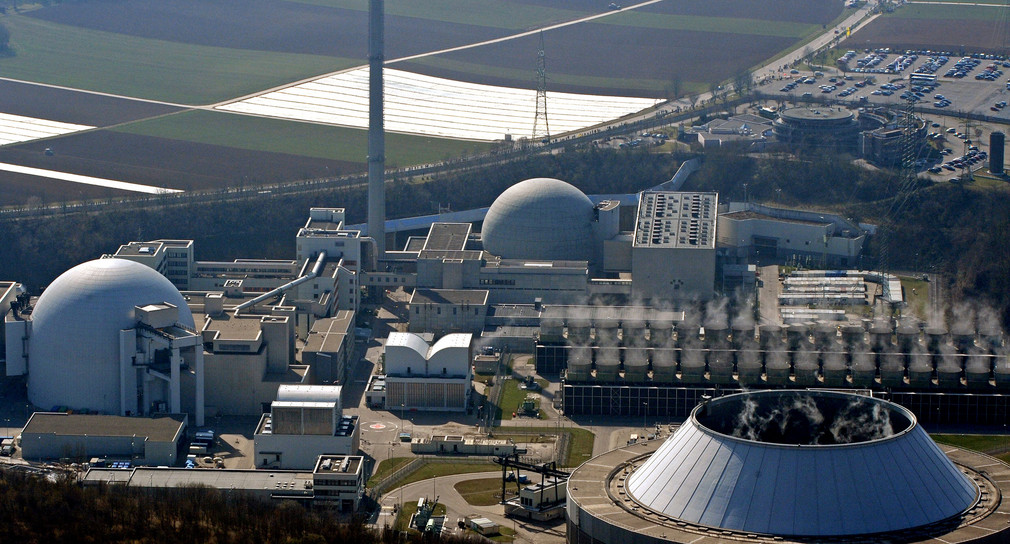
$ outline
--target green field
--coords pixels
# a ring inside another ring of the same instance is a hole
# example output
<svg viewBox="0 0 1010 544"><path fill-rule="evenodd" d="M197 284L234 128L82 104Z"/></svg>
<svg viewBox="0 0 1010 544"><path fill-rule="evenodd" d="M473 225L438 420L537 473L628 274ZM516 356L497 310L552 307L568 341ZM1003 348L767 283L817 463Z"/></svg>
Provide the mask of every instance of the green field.
<svg viewBox="0 0 1010 544"><path fill-rule="evenodd" d="M113 130L127 133L167 138L253 150L286 153L312 157L364 163L367 155L367 130L254 117L207 110L192 110L186 112L120 126ZM386 151L387 167L419 164L488 149L489 144L420 136L386 133Z"/></svg>
<svg viewBox="0 0 1010 544"><path fill-rule="evenodd" d="M573 20L591 14L587 12L491 0L444 0L420 2L416 0L387 0L384 4L386 16L398 16L452 23L483 26L517 30L524 30L551 23ZM368 0L294 0L301 3L361 11L368 11Z"/></svg>
<svg viewBox="0 0 1010 544"><path fill-rule="evenodd" d="M995 457L1005 462L1010 463L1010 435L968 435L946 434L934 434L930 436L938 443L981 452Z"/></svg>
<svg viewBox="0 0 1010 544"><path fill-rule="evenodd" d="M0 58L0 74L4 77L182 104L208 104L241 96L290 82L359 65L361 61L314 55L281 53L202 46L135 37L51 23L21 15L0 16L0 22L10 30L10 45L16 55Z"/></svg>
<svg viewBox="0 0 1010 544"><path fill-rule="evenodd" d="M371 488L413 460L413 457L395 457L381 461L377 466L365 486Z"/></svg>

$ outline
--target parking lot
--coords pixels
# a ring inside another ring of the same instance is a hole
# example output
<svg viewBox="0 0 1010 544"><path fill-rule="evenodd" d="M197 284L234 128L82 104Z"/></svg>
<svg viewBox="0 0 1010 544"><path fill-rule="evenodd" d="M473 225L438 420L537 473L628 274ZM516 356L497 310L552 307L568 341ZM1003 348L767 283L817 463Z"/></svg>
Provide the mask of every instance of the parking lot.
<svg viewBox="0 0 1010 544"><path fill-rule="evenodd" d="M996 105L1010 100L1007 74L1010 70L1010 60L1003 58L976 58L972 56L929 54L922 52L898 53L857 51L843 72L841 65L814 72L795 69L783 74L781 82L767 86L772 94L787 99L818 99L852 106L902 104L910 94L920 110L942 115L957 116L970 112L989 116L1001 122L1010 122L1010 109ZM859 67L855 63L871 56L878 63L871 66ZM912 73L923 75L922 81L910 82ZM928 85L929 78L936 76L936 86Z"/></svg>

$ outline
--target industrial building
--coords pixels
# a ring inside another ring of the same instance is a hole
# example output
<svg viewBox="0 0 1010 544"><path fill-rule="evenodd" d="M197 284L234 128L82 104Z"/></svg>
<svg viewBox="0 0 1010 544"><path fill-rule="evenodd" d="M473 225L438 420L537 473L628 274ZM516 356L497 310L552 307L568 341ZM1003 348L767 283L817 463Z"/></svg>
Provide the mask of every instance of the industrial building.
<svg viewBox="0 0 1010 544"><path fill-rule="evenodd" d="M292 469L309 469L315 466L318 456L326 454L355 455L360 448L360 426L357 416L346 416L342 414L341 386L281 385L278 389L277 398L270 406L270 412L262 415L254 433L254 446L255 466L261 468Z"/></svg>
<svg viewBox="0 0 1010 544"><path fill-rule="evenodd" d="M90 467L81 480L84 486L105 485L119 485L142 489L159 489L192 486L205 486L213 488L227 495L237 493L264 501L277 500L293 500L310 504L314 498L313 473L309 471L264 470L203 470L165 467L103 468Z"/></svg>
<svg viewBox="0 0 1010 544"><path fill-rule="evenodd" d="M408 306L409 318L407 331L420 333L427 332L437 335L453 333L470 333L478 336L484 328L488 304L488 290L456 290L416 288L412 293Z"/></svg>
<svg viewBox="0 0 1010 544"><path fill-rule="evenodd" d="M811 541L852 542L1006 542L1010 514L999 509L1010 467L989 457L952 447L946 454L925 433L910 410L882 400L846 393L819 391L765 391L719 397L698 405L684 424L665 441L648 441L606 452L577 468L568 479L566 520L568 543L632 544Z"/></svg>
<svg viewBox="0 0 1010 544"><path fill-rule="evenodd" d="M411 441L411 451L416 454L445 454L494 456L511 455L516 454L516 445L509 440L478 437L467 437L459 435L434 435L430 437L414 437Z"/></svg>
<svg viewBox="0 0 1010 544"><path fill-rule="evenodd" d="M853 112L843 107L821 106L811 106L809 107L798 107L781 110L778 117L773 124L773 132L779 142L795 145L810 141L815 141L822 145L829 140L840 149L856 150L857 142L861 128Z"/></svg>
<svg viewBox="0 0 1010 544"><path fill-rule="evenodd" d="M384 352L384 371L385 406L390 409L401 407L409 410L420 409L432 411L465 411L469 407L472 385L471 363L472 359L472 335L468 333L447 334L430 346L419 334L403 332L393 332L386 340Z"/></svg>
<svg viewBox="0 0 1010 544"><path fill-rule="evenodd" d="M313 470L312 481L313 497L317 504L330 503L336 508L344 512L356 512L364 494L364 457L356 455L320 455Z"/></svg>
<svg viewBox="0 0 1010 544"><path fill-rule="evenodd" d="M164 415L144 418L119 416L34 412L22 431L20 437L23 459L35 461L65 459L82 462L92 458L108 458L128 461L134 465L174 465L177 461L187 425L183 415Z"/></svg>

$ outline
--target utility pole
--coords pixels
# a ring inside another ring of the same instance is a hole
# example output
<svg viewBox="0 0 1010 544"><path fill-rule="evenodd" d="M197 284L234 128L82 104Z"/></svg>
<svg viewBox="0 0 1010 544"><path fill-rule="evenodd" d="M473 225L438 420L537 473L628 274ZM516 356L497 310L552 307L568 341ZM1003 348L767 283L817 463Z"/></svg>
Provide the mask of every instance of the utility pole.
<svg viewBox="0 0 1010 544"><path fill-rule="evenodd" d="M546 77L545 54L543 30L541 31L539 48L537 56L536 76L537 80L536 109L532 137L534 143L544 140L549 141L550 135L547 112Z"/></svg>

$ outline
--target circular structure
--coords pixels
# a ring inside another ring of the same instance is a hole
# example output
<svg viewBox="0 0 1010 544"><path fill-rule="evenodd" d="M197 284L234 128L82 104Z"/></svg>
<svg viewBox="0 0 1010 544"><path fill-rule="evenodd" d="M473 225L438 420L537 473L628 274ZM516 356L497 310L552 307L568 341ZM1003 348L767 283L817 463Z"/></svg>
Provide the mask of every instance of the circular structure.
<svg viewBox="0 0 1010 544"><path fill-rule="evenodd" d="M517 183L502 193L490 207L483 222L482 237L485 250L494 255L508 259L549 260L592 260L595 243L591 243L593 236L593 221L594 205L590 199L578 189L563 181L550 178L534 178Z"/></svg>
<svg viewBox="0 0 1010 544"><path fill-rule="evenodd" d="M981 533L1003 539L1010 513L998 512L1002 491L997 482L1010 474L1010 467L982 455L951 448L947 456L922 430L911 411L886 401L847 393L816 391L764 391L725 396L697 406L687 421L665 442L654 441L608 452L579 467L568 480L568 541L630 544L698 541L704 535L705 542L762 541L919 542L941 537L946 542L976 541ZM986 476L971 469L972 465L985 466Z"/></svg>
<svg viewBox="0 0 1010 544"><path fill-rule="evenodd" d="M153 269L138 263L121 259L100 259L81 264L60 275L41 295L33 309L29 351L28 395L31 403L43 409L59 406L113 413L120 412L120 330L136 327L135 306L166 302L179 308L178 322L192 328L194 324L193 317L182 295L170 281Z"/></svg>
<svg viewBox="0 0 1010 544"><path fill-rule="evenodd" d="M825 138L831 139L841 147L851 147L855 146L860 127L852 111L841 107L816 106L785 109L781 111L778 118L773 122L773 131L779 142L798 143L811 138L823 142Z"/></svg>

